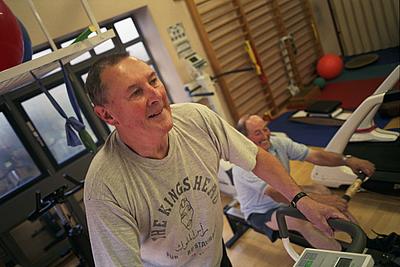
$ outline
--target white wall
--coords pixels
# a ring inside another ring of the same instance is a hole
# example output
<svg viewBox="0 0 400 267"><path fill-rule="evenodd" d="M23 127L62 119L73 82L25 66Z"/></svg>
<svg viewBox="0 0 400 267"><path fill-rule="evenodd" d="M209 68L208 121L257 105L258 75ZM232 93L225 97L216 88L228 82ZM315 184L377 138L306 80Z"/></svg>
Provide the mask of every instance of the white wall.
<svg viewBox="0 0 400 267"><path fill-rule="evenodd" d="M319 35L321 44L323 49L324 53L330 53L341 54L340 47L334 26L334 23L331 15L329 9L328 1L314 0L310 0L310 5L312 10Z"/></svg>

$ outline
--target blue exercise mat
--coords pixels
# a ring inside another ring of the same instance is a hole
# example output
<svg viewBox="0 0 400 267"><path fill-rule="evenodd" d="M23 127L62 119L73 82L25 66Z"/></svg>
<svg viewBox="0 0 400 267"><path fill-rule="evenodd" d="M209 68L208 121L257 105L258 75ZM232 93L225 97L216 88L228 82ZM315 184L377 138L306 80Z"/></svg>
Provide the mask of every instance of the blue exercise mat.
<svg viewBox="0 0 400 267"><path fill-rule="evenodd" d="M357 69L344 69L340 75L337 78L327 81L329 83L334 83L343 81L356 80L362 80L375 78L380 77L385 77L389 75L399 64L398 62L396 63L389 64L383 65L370 65Z"/></svg>
<svg viewBox="0 0 400 267"><path fill-rule="evenodd" d="M336 78L332 80L326 81L329 83L341 81L371 79L371 78L384 77L388 76L391 72L400 62L400 46L374 51L363 54L345 57L343 62L347 62L361 55L370 54L376 54L380 57L378 60L364 67L357 69L348 69L344 68L343 72Z"/></svg>
<svg viewBox="0 0 400 267"><path fill-rule="evenodd" d="M345 63L346 62L352 59L361 55L370 54L376 54L380 57L379 58L376 62L372 63L370 66L384 65L395 64L399 64L400 60L400 47L398 46L396 47L388 48L369 52L357 55L350 56L346 56L344 59Z"/></svg>
<svg viewBox="0 0 400 267"><path fill-rule="evenodd" d="M293 111L287 112L282 115L268 124L268 128L272 131L283 132L287 134L290 138L297 142L302 143L306 145L320 147L326 147L329 142L333 137L337 131L341 127L337 126L332 126L312 125L303 123L295 122L289 120L291 116L294 112ZM375 117L375 122L380 128L384 128L388 124L391 118L386 117L382 117L378 112Z"/></svg>

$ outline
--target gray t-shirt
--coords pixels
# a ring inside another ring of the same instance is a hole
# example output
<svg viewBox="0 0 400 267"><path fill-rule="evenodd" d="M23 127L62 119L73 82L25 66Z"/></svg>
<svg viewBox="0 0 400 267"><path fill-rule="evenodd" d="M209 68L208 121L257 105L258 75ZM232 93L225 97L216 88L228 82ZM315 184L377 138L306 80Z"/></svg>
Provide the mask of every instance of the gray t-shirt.
<svg viewBox="0 0 400 267"><path fill-rule="evenodd" d="M264 213L271 209L278 207L280 204L276 202L270 197L264 194L268 184L256 176L250 171L245 170L237 166L233 166L233 178L241 210L244 214L247 220L251 213ZM286 137L281 137L271 136L270 140L271 142L271 146L268 152L277 157L288 172L290 174L290 169L289 160L298 160L302 161L307 157L309 150L307 146L297 143Z"/></svg>
<svg viewBox="0 0 400 267"><path fill-rule="evenodd" d="M86 212L92 248L96 266L219 266L222 256L222 210L217 175L220 158L233 162L248 170L252 170L255 166L257 147L205 106L197 104L171 104L174 125L169 134L169 150L167 156L160 160L144 158L130 150L120 139L117 132L112 133L102 148L96 155L90 167L86 178L84 195Z"/></svg>

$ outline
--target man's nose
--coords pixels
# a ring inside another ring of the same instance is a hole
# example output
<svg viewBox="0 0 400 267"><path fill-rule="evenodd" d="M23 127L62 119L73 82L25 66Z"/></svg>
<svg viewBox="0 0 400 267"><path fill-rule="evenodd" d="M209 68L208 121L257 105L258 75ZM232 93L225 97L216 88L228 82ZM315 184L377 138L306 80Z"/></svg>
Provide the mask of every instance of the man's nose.
<svg viewBox="0 0 400 267"><path fill-rule="evenodd" d="M151 104L151 103L160 101L161 97L161 93L159 89L154 87L149 84L147 84L146 89L148 96L149 103Z"/></svg>

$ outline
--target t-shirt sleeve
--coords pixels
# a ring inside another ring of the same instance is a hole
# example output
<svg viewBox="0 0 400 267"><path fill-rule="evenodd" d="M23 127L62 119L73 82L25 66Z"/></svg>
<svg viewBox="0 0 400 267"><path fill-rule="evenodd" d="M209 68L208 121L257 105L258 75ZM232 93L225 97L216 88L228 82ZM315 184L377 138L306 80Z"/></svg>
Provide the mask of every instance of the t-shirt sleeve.
<svg viewBox="0 0 400 267"><path fill-rule="evenodd" d="M221 158L234 164L242 168L247 171L251 171L254 169L256 162L256 156L258 151L258 147L239 132L217 114L204 105L198 104L194 104L199 111L204 121L205 128L219 152Z"/></svg>
<svg viewBox="0 0 400 267"><path fill-rule="evenodd" d="M140 257L139 232L137 224L130 214L110 201L93 199L85 199L85 206L90 239L94 260L96 266L143 266Z"/></svg>
<svg viewBox="0 0 400 267"><path fill-rule="evenodd" d="M288 157L291 160L296 160L303 161L307 156L309 152L309 148L305 145L300 143L298 143L289 138L283 137L281 139L285 146Z"/></svg>

